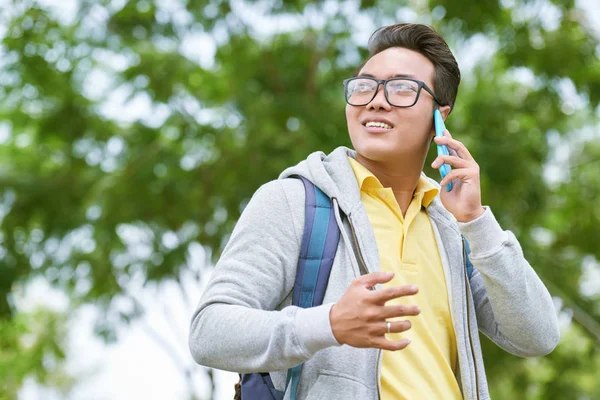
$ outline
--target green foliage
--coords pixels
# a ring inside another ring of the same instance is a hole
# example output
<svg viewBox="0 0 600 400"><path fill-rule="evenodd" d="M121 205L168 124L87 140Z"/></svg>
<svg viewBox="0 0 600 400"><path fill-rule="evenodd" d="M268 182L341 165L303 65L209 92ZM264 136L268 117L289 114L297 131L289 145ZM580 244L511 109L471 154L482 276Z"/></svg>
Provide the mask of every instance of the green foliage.
<svg viewBox="0 0 600 400"><path fill-rule="evenodd" d="M17 313L12 319L0 321L0 378L3 383L0 387L0 399L9 399L16 398L25 378L33 378L38 382L65 391L69 389L74 382L62 367L65 356L63 349L64 342L66 316L42 309L29 313Z"/></svg>
<svg viewBox="0 0 600 400"><path fill-rule="evenodd" d="M466 144L481 166L483 198L493 209L504 227L515 231L529 260L552 291L573 312L574 324L567 328L560 347L548 358L520 360L485 342L485 353L493 398L597 398L599 322L598 291L583 295L580 288L583 260L600 259L598 213L590 203L599 195L597 127L600 86L599 41L586 27L583 13L570 1L546 2L453 0L422 2L362 1L354 8L349 2L247 1L245 9L223 0L174 1L171 8L149 0L129 1L119 10L109 1L81 0L73 21L34 1L15 1L2 15L5 30L0 49L0 122L0 163L0 333L2 374L15 364L8 395L12 396L26 373L41 374L42 350L57 353L57 347L42 346L22 365L12 354L25 332L20 315L8 300L12 288L40 275L69 294L74 304L94 303L103 308L106 319L98 322L98 332L115 340L112 313L125 322L143 313L138 306L124 313L113 302L136 276L149 283L179 278L187 266L188 245L200 242L215 261L246 202L259 186L316 150L328 152L339 145L348 145L341 81L352 74L366 54L366 37L355 38L365 20L378 24L396 22L396 12L413 10L419 22L432 23L464 59L479 59L475 67L464 69L457 104L448 121L449 130ZM149 116L135 117L133 108L122 108L118 96L147 106ZM210 46L198 37L213 39L217 49L210 63ZM542 180L549 167L564 180ZM261 34L263 25L280 26L280 32ZM540 3L555 11L556 19L539 10ZM262 20L245 10L265 10ZM482 55L478 40L493 50ZM187 42L194 52L182 51ZM559 155L569 149L567 160Z"/></svg>

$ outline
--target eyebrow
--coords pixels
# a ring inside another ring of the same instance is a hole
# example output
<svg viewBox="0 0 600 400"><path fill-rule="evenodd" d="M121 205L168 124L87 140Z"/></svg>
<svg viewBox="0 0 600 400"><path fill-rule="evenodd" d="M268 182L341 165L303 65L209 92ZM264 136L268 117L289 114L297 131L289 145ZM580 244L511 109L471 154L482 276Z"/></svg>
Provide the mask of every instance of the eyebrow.
<svg viewBox="0 0 600 400"><path fill-rule="evenodd" d="M407 78L418 79L415 75L409 74L396 74L391 77L392 78ZM357 75L358 76L368 77L376 79L375 76L372 75L367 73L362 73Z"/></svg>

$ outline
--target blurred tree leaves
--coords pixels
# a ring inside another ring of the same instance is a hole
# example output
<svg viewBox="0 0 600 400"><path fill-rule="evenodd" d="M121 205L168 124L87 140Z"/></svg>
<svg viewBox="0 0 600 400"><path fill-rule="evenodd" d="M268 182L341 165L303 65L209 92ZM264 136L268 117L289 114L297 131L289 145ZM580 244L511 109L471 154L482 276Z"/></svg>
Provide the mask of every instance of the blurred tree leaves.
<svg viewBox="0 0 600 400"><path fill-rule="evenodd" d="M28 312L20 312L14 315L12 319L6 319L0 320L0 375L2 379L2 385L0 385L0 399L7 399L16 398L25 378L34 378L39 382L43 382L47 385L65 392L73 385L74 379L62 366L65 356L62 348L66 332L65 327L66 316L46 309L42 308Z"/></svg>
<svg viewBox="0 0 600 400"><path fill-rule="evenodd" d="M143 0L122 2L80 0L72 16L59 13L45 2L13 1L1 13L0 84L0 313L2 349L15 348L20 331L19 312L9 300L11 291L39 275L69 294L74 304L95 303L105 311L105 319L98 322L98 333L114 339L114 320L128 321L144 313L142 308L120 309L115 299L126 297L131 281L158 282L181 279L181 271L190 269L189 246L201 244L214 262L247 201L258 186L315 150L330 151L339 145L348 145L340 83L364 60L366 39L373 27L409 19L432 24L442 32L465 65L457 105L447 124L455 136L464 141L481 165L484 202L491 205L503 226L517 233L528 259L571 313L576 324L567 329L560 349L544 359L518 360L485 341L487 366L493 398L553 399L597 396L599 290L582 293L581 284L598 265L599 212L590 204L600 193L597 105L600 101L599 42L583 12L570 1L501 1L449 0L422 2L360 1L253 1L193 0L168 2ZM34 375L41 361L33 356L29 365ZM193 270L198 279L205 270Z"/></svg>

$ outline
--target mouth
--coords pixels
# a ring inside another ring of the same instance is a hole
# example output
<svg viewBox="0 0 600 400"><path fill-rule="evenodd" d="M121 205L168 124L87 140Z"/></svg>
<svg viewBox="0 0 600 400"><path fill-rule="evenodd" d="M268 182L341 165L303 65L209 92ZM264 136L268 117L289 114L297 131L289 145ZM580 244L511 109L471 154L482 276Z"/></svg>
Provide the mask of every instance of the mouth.
<svg viewBox="0 0 600 400"><path fill-rule="evenodd" d="M378 120L367 120L362 123L362 124L365 128L366 131L372 133L379 133L388 131L392 129L393 129L393 125L388 121Z"/></svg>
<svg viewBox="0 0 600 400"><path fill-rule="evenodd" d="M389 124L384 122L373 121L369 121L364 124L363 125L368 128L373 127L381 128L386 129L391 129L394 127Z"/></svg>

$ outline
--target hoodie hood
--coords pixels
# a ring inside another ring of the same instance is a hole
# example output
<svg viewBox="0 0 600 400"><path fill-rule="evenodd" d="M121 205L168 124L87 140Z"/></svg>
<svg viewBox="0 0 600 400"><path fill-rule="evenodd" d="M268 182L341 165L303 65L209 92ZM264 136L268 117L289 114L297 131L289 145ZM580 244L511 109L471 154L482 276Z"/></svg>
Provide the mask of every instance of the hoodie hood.
<svg viewBox="0 0 600 400"><path fill-rule="evenodd" d="M341 209L346 215L350 215L352 210L361 203L360 193L353 170L347 158L349 157L356 158L356 152L341 145L328 155L321 151L311 153L307 158L296 165L285 170L280 174L279 179L284 179L296 175L301 176L309 180L326 194L329 198L336 198Z"/></svg>
<svg viewBox="0 0 600 400"><path fill-rule="evenodd" d="M341 210L347 215L351 215L356 208L362 206L359 188L353 171L347 157L356 158L356 152L341 145L328 155L321 151L311 153L307 158L296 165L286 169L280 174L279 179L284 179L296 175L301 176L309 180L331 198L336 198ZM455 221L454 217L442 206L439 193L426 209L428 213L433 212L448 220ZM421 174L441 191L439 183L423 174Z"/></svg>

